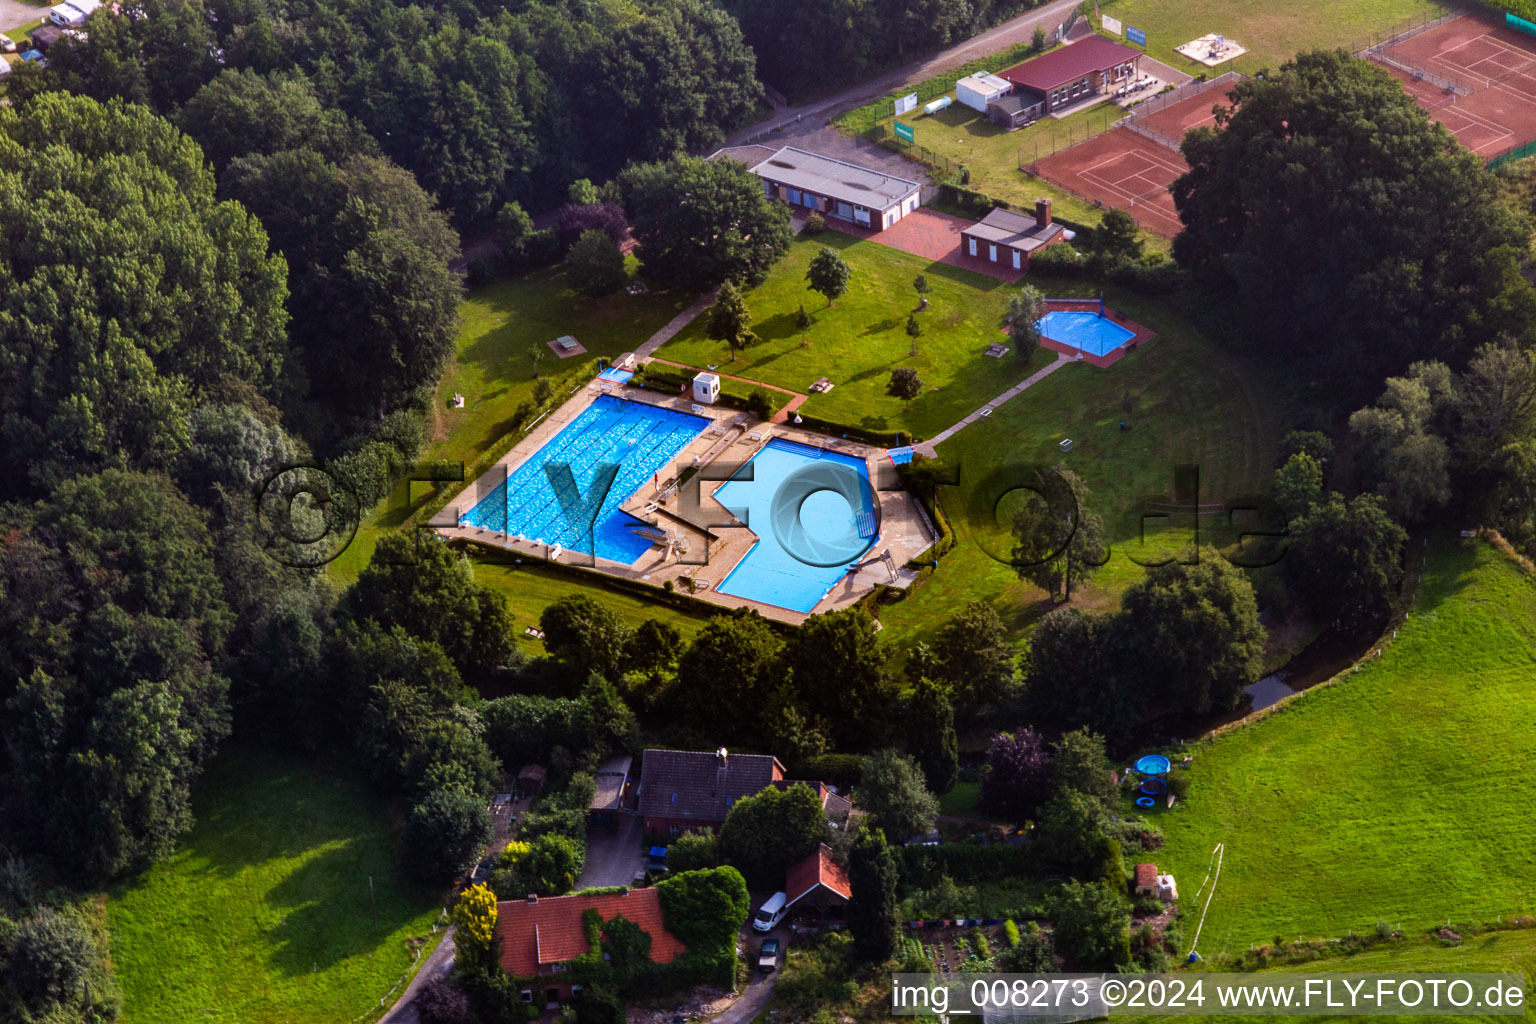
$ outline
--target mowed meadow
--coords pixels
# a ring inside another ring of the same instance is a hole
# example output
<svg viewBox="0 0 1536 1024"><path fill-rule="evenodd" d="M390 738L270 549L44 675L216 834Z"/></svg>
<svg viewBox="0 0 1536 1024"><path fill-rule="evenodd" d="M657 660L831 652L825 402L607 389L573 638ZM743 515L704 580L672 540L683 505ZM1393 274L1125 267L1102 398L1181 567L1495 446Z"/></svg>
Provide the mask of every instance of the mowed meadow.
<svg viewBox="0 0 1536 1024"><path fill-rule="evenodd" d="M305 762L267 753L231 749L220 754L194 791L195 828L180 840L174 854L109 892L107 916L113 962L124 996L124 1019L131 1024L348 1024L376 1005L438 940L432 928L442 910L435 898L407 883L398 870L386 806L363 781Z"/></svg>
<svg viewBox="0 0 1536 1024"><path fill-rule="evenodd" d="M1411 932L1450 922L1490 921L1536 910L1536 816L1531 815L1530 775L1536 760L1536 581L1482 540L1432 540L1426 574L1409 618L1379 657L1332 685L1313 690L1271 715L1193 749L1190 796L1183 806L1156 816L1168 843L1155 857L1160 867L1175 872L1186 905L1185 939L1193 937L1198 914L1193 899L1216 843L1225 843L1225 859L1197 950L1208 957L1282 939L1333 937L1373 929L1379 920ZM1424 556L1416 541L1411 561Z"/></svg>

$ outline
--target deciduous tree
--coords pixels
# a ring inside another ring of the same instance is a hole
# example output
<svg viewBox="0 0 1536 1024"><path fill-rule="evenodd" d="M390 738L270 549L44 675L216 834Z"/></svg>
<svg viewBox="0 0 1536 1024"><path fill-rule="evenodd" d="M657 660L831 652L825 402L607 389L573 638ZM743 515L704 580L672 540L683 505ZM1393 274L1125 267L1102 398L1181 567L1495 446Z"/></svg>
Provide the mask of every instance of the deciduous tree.
<svg viewBox="0 0 1536 1024"><path fill-rule="evenodd" d="M819 292L827 298L829 307L833 306L835 299L846 292L851 276L851 270L836 250L824 246L813 258L806 275L809 289Z"/></svg>

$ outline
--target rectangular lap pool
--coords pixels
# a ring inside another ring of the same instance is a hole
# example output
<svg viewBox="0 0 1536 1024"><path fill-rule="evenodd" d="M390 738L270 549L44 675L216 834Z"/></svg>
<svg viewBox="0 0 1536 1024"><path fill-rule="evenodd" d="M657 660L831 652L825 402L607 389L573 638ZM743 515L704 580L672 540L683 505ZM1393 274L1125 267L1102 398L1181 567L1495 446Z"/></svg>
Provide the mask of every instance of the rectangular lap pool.
<svg viewBox="0 0 1536 1024"><path fill-rule="evenodd" d="M1136 336L1134 332L1094 312L1054 311L1045 314L1036 324L1043 337L1094 356L1105 356Z"/></svg>
<svg viewBox="0 0 1536 1024"><path fill-rule="evenodd" d="M600 395L590 406L508 476L507 480L460 518L461 525L492 530L632 565L653 543L631 531L642 523L618 507L685 448L710 423L706 418Z"/></svg>
<svg viewBox="0 0 1536 1024"><path fill-rule="evenodd" d="M745 522L760 539L717 588L718 592L808 614L873 544L878 532L873 493L864 460L776 437L714 493L714 498Z"/></svg>

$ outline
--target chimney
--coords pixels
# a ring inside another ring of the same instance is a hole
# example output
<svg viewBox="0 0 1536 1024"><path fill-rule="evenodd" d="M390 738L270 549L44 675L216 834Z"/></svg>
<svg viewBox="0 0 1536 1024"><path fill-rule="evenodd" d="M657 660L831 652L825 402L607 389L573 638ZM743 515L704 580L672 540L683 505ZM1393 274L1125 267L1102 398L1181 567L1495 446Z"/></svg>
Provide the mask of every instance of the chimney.
<svg viewBox="0 0 1536 1024"><path fill-rule="evenodd" d="M728 756L728 752L726 748L722 746L716 750L717 767L723 769L727 766Z"/></svg>
<svg viewBox="0 0 1536 1024"><path fill-rule="evenodd" d="M526 903L531 905L539 903L537 894L529 893L526 898Z"/></svg>
<svg viewBox="0 0 1536 1024"><path fill-rule="evenodd" d="M1051 200L1048 198L1037 198L1035 205L1035 218L1038 226L1043 228L1050 226L1052 222L1051 205Z"/></svg>

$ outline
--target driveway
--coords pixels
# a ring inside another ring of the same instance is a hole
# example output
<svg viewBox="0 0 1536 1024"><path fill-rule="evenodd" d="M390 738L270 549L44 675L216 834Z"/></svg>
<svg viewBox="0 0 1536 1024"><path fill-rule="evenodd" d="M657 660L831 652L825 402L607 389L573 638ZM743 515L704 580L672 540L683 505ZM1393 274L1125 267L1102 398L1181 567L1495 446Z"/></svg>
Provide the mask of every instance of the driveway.
<svg viewBox="0 0 1536 1024"><path fill-rule="evenodd" d="M379 1020L378 1024L419 1024L419 1017L414 1001L419 989L433 979L447 976L452 970L455 952L454 937L454 927L450 925L437 946L421 966L405 990Z"/></svg>
<svg viewBox="0 0 1536 1024"><path fill-rule="evenodd" d="M751 971L748 982L741 995L726 1010L709 1020L709 1024L748 1024L763 1012L771 998L778 979L782 971L793 936L790 928L784 923L767 935L753 930L749 925L742 930L745 937L743 941ZM770 935L780 940L780 969L764 973L756 969L757 952L763 939ZM755 908L761 901L751 904Z"/></svg>
<svg viewBox="0 0 1536 1024"><path fill-rule="evenodd" d="M585 866L578 883L578 888L632 884L636 873L644 867L643 829L640 816L620 812L613 831L600 827L589 828Z"/></svg>
<svg viewBox="0 0 1536 1024"><path fill-rule="evenodd" d="M38 19L46 13L46 6L35 6L15 0L0 0L0 32L6 32L10 29Z"/></svg>

